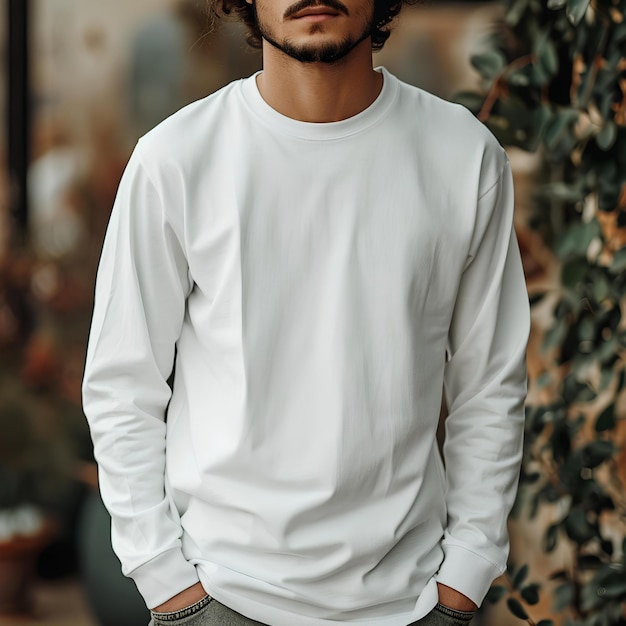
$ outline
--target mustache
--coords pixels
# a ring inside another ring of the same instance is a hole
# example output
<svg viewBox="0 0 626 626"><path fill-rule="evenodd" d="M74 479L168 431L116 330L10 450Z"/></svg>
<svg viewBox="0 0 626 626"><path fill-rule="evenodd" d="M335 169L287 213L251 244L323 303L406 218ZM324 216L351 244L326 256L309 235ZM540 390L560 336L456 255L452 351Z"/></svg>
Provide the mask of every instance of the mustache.
<svg viewBox="0 0 626 626"><path fill-rule="evenodd" d="M346 15L350 15L348 9L340 0L299 0L289 7L287 9L284 14L284 19L288 19L297 13L309 7L324 6L333 9Z"/></svg>

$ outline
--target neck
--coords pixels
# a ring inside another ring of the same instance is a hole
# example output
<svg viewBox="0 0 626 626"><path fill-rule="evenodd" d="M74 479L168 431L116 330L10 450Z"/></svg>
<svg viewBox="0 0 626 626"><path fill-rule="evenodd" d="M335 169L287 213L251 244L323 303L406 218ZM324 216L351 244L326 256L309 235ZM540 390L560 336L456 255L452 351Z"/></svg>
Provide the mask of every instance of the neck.
<svg viewBox="0 0 626 626"><path fill-rule="evenodd" d="M367 38L355 47L346 57L335 63L302 63L293 59L263 40L263 70L257 80L259 90L264 100L279 113L296 120L307 122L331 122L343 120L358 114L370 105L379 94L382 87L383 78L381 74L373 70L372 64L371 41Z"/></svg>

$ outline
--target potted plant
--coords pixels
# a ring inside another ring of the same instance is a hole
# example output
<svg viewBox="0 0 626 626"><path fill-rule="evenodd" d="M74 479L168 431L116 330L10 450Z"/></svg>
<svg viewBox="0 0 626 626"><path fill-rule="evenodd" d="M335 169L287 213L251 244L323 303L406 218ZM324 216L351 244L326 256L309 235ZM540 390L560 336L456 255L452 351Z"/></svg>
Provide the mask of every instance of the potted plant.
<svg viewBox="0 0 626 626"><path fill-rule="evenodd" d="M31 293L31 265L22 257L15 257L0 268L0 614L15 614L28 612L30 608L30 590L39 554L54 538L59 527L55 517L58 505L75 483L72 474L74 456L65 422L66 410L56 391L58 366L50 337L35 327Z"/></svg>
<svg viewBox="0 0 626 626"><path fill-rule="evenodd" d="M26 613L30 607L30 589L34 574L37 558L41 551L54 537L56 526L52 512L55 497L64 489L66 479L63 471L64 459L58 444L37 419L50 409L20 383L7 377L0 384L0 613Z"/></svg>

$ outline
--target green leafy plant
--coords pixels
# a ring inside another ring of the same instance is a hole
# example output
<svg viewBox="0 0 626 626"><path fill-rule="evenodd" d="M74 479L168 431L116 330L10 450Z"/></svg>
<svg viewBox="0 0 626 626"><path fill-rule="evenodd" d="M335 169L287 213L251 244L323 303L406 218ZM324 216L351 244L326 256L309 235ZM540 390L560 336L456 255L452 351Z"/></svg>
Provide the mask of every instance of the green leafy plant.
<svg viewBox="0 0 626 626"><path fill-rule="evenodd" d="M626 1L620 0L504 0L504 22L491 34L486 49L471 59L483 79L485 92L459 94L458 100L473 109L505 145L540 152L542 165L538 174L534 216L531 224L554 254L561 278L551 291L531 294L535 306L548 296L554 319L544 336L545 372L531 383L548 399L527 409L526 440L518 509L535 516L540 509L550 511L552 519L542 540L546 553L566 544L571 553L571 567L551 573L554 582L553 609L570 626L626 626L626 543L623 539L626 520L624 421L626 417L626 321L623 308L626 300ZM512 614L532 624L523 603L534 605L538 588L523 593L522 581L528 572L522 566L512 577L513 585L492 590L492 600L506 598Z"/></svg>
<svg viewBox="0 0 626 626"><path fill-rule="evenodd" d="M16 253L0 264L0 545L15 538L36 535L46 526L75 487L77 425L83 421L79 410L64 393L65 380L61 375L69 352L62 354L58 347L59 337L47 328L52 326L43 320L47 310L37 302L36 289L37 280L42 281L36 265L26 253Z"/></svg>
<svg viewBox="0 0 626 626"><path fill-rule="evenodd" d="M47 403L15 380L5 379L0 385L0 396L2 400L0 407L0 542L11 540L14 536L29 536L41 531L46 521L46 513L54 509L56 499L64 495L70 475L70 451L57 432L51 432L45 425L51 415Z"/></svg>
<svg viewBox="0 0 626 626"><path fill-rule="evenodd" d="M525 621L532 626L554 626L554 622L548 618L537 623L533 621L524 605L531 606L538 604L540 597L540 584L528 581L529 567L525 564L518 569L510 563L506 574L497 581L490 589L486 599L488 603L495 604L506 598L506 604L510 612L516 617Z"/></svg>

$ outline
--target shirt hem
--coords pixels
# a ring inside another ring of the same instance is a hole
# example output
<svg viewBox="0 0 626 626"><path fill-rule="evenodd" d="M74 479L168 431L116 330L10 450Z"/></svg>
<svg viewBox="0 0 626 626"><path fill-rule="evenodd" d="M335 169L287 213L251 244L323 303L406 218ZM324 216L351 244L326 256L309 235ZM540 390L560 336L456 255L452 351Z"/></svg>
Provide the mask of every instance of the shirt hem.
<svg viewBox="0 0 626 626"><path fill-rule="evenodd" d="M200 579L205 591L216 600L231 609L250 619L274 626L323 626L347 624L358 624L358 626L405 626L419 620L433 610L438 601L437 585L433 576L423 590L416 600L416 607L414 611L390 616L370 619L359 618L352 620L340 620L309 616L296 616L292 613L248 599L224 590L213 583L208 575L202 569L198 568Z"/></svg>

